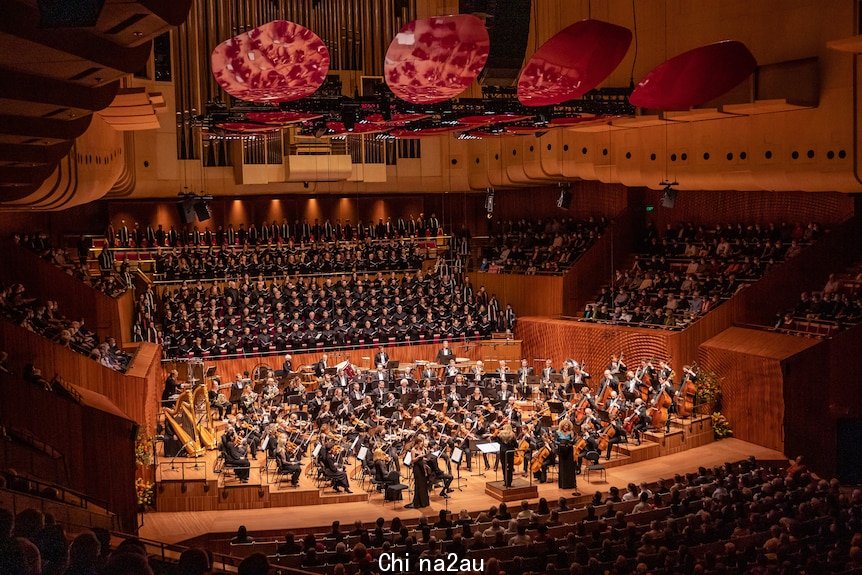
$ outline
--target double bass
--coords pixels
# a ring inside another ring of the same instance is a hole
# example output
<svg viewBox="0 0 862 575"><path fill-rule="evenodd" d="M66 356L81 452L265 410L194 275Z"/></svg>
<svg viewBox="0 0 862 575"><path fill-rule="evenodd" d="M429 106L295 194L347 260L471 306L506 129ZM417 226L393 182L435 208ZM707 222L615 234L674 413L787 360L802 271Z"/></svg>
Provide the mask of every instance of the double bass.
<svg viewBox="0 0 862 575"><path fill-rule="evenodd" d="M663 389L652 401L652 406L648 409L647 414L651 419L651 424L653 428L660 429L664 426L668 418L668 409L672 402L671 398L668 394L666 390Z"/></svg>

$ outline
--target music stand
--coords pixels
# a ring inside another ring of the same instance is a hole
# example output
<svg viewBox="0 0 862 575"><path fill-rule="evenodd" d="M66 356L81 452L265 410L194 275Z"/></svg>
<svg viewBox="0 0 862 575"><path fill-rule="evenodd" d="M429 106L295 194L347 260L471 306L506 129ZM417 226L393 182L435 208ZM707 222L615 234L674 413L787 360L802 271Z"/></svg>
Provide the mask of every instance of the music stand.
<svg viewBox="0 0 862 575"><path fill-rule="evenodd" d="M450 455L450 461L455 463L457 476L456 479L456 487L459 491L463 491L460 485L461 481L463 481L466 483L467 480L461 477L460 472L460 466L464 453L461 448L455 447L452 451Z"/></svg>
<svg viewBox="0 0 862 575"><path fill-rule="evenodd" d="M487 443L477 444L478 449L483 455L487 455L492 453L497 454L497 460L498 464L495 467L495 481L499 480L498 479L499 465L499 459L500 445L495 442L491 442Z"/></svg>

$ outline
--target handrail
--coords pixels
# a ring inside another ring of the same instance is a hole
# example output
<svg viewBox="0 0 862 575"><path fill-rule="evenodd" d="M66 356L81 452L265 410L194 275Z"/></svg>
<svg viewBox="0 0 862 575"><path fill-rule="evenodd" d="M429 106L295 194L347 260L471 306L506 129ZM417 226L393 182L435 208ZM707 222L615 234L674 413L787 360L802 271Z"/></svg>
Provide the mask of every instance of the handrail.
<svg viewBox="0 0 862 575"><path fill-rule="evenodd" d="M280 279L329 277L344 276L349 277L354 275L361 276L367 275L373 277L379 273L388 275L393 273L397 274L418 273L422 268L407 268L409 269L363 270L349 270L333 272L300 274L291 274L286 272L281 274L273 275L250 275L254 281L261 279L265 281ZM168 285L181 284L185 282L194 283L200 281L204 283L226 282L232 280L241 280L244 274L240 273L227 275L223 277L207 278L188 278L168 280L160 280L155 278L164 274L153 273L153 278L150 282L156 286L164 286Z"/></svg>
<svg viewBox="0 0 862 575"><path fill-rule="evenodd" d="M341 245L348 247L396 243L400 245L417 243L438 242L442 240L448 241L454 236L442 234L440 235L395 237L396 238L368 238L361 240L355 238L350 240L327 240L294 242L293 247L296 251L306 251L314 248ZM122 247L108 247L111 252L153 252L157 253L178 250L193 249L210 250L230 250L235 252L250 251L255 251L260 248L285 249L289 244L285 242L261 242L256 244L231 245L227 244L204 244L196 245L192 243L184 243L176 245L148 246ZM94 246L90 248L90 252L97 252L101 249ZM106 239L104 235L94 236L99 239Z"/></svg>
<svg viewBox="0 0 862 575"><path fill-rule="evenodd" d="M65 487L28 476L19 475L22 479L26 480L29 484L33 484L41 490L47 488L55 489L58 493L58 497L50 500L85 509L90 509L89 505L97 505L110 515L116 515L110 511L107 502L99 499ZM8 490L37 497L44 497L36 493L22 492L17 490L7 485ZM67 494L76 498L71 500L65 497Z"/></svg>
<svg viewBox="0 0 862 575"><path fill-rule="evenodd" d="M254 357L274 357L280 354L289 353L312 353L320 351L349 351L372 348L384 344L388 347L396 347L429 344L447 340L454 344L494 339L490 336L458 336L457 338L447 337L440 333L439 337L435 337L406 341L384 341L380 340L370 343L335 346L311 346L294 348L290 347L284 350L260 350L256 352L238 352L234 354L210 354L203 357L212 361L218 360L239 359ZM192 353L185 356L168 356L169 350L163 350L162 364L189 359L195 357Z"/></svg>
<svg viewBox="0 0 862 575"><path fill-rule="evenodd" d="M147 550L148 555L153 555L160 558L164 562L175 562L183 552L191 548L183 545L160 542L116 531L110 533L112 538L125 540L133 539L142 543ZM243 558L225 554L208 551L212 558L212 569L216 568L220 565L223 572L234 572L243 560ZM295 575L319 575L315 573L285 566L278 566L279 572ZM149 550L154 548L155 552Z"/></svg>

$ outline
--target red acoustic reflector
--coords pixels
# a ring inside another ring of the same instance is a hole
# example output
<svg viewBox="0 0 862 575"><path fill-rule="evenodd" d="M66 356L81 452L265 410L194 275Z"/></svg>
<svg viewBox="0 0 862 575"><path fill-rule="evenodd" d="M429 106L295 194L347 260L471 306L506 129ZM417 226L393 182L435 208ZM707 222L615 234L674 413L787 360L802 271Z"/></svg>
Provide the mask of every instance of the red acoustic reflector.
<svg viewBox="0 0 862 575"><path fill-rule="evenodd" d="M477 17L465 14L450 16L442 16L412 21L405 25L392 41L385 56L384 75L386 83L397 97L410 103L427 104L441 102L458 96L471 84L485 66L490 49L489 36L483 22Z"/></svg>
<svg viewBox="0 0 862 575"><path fill-rule="evenodd" d="M225 91L236 98L251 102L285 102L301 99L314 93L323 83L329 68L330 59L328 51L322 40L312 31L298 24L284 20L277 20L262 25L219 44L211 54L212 71L216 80Z"/></svg>
<svg viewBox="0 0 862 575"><path fill-rule="evenodd" d="M709 101L727 92L739 84L755 71L757 63L754 57L743 43L738 41L724 41L702 46L669 59L652 70L640 81L630 97L630 103L638 107L663 110L686 110Z"/></svg>
<svg viewBox="0 0 862 575"><path fill-rule="evenodd" d="M546 106L558 104L582 96L607 78L625 57L632 40L632 33L628 28L601 21L588 19L577 22L559 32L541 46L532 56L522 70L518 80L517 89L519 101L526 106Z"/></svg>

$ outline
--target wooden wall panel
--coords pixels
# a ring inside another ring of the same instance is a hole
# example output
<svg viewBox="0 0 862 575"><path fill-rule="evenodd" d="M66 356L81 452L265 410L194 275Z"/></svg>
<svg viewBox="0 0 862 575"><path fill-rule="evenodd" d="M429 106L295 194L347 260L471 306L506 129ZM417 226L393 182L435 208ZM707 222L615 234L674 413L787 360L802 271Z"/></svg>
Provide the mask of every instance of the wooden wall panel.
<svg viewBox="0 0 862 575"><path fill-rule="evenodd" d="M783 381L781 363L778 359L743 353L704 344L701 348L699 361L702 366L714 371L722 377L722 410L734 429L734 437L784 452L784 420Z"/></svg>
<svg viewBox="0 0 862 575"><path fill-rule="evenodd" d="M524 317L518 320L515 336L523 341L523 355L531 361L535 359L551 359L558 369L566 358L571 358L587 366L587 371L596 377L596 381L609 362L611 355L623 351L628 365L635 365L642 360L667 358L670 338L675 334L667 331L594 324L582 322L534 317Z"/></svg>
<svg viewBox="0 0 862 575"><path fill-rule="evenodd" d="M475 291L484 285L489 294L496 295L502 310L510 303L517 315L533 315L558 316L563 314L563 276L520 275L510 274L496 274L480 272L470 272L468 275Z"/></svg>
<svg viewBox="0 0 862 575"><path fill-rule="evenodd" d="M40 368L45 378L50 379L56 374L87 389L100 393L109 399L132 420L141 424L147 424L150 429L154 428L158 399L161 392L160 373L153 367L158 365L160 347L153 344L145 343L140 345L142 351L135 358L128 372L139 375L126 375L105 367L83 355L61 346L47 339L4 320L0 322L0 349L9 352L9 362L16 373L21 373L24 364L31 363Z"/></svg>
<svg viewBox="0 0 862 575"><path fill-rule="evenodd" d="M61 314L71 319L84 319L86 325L102 337L111 336L121 343L131 340L132 294L128 292L119 298L112 298L69 275L59 268L43 260L28 250L18 247L7 237L0 241L0 251L5 263L0 269L0 283L5 284L17 282L23 283L29 294L41 300L52 300L58 302Z"/></svg>
<svg viewBox="0 0 862 575"><path fill-rule="evenodd" d="M107 503L107 507L121 518L121 529L128 532L136 530L136 514L134 436L136 426L130 421L87 405L82 405L36 386L26 384L17 377L0 374L0 380L7 391L0 405L0 414L4 423L18 429L29 430L34 436L50 445L62 454L66 470L61 484L96 499ZM72 383L80 381L71 376L63 376Z"/></svg>
<svg viewBox="0 0 862 575"><path fill-rule="evenodd" d="M662 190L645 190L644 203L654 205L655 209L648 217L659 227L678 222L692 222L708 224L731 222L760 223L802 222L807 223L813 221L833 226L845 220L854 213L854 197L845 193L776 192L762 191L679 191L676 197L675 207L671 209L661 207Z"/></svg>
<svg viewBox="0 0 862 575"><path fill-rule="evenodd" d="M773 325L777 313L796 304L802 291L822 288L830 272L843 269L857 259L862 251L862 227L858 217L853 217L844 223L836 226L820 241L804 250L800 255L783 264L772 266L764 277L741 292L729 302L733 307L734 312L733 321L739 323Z"/></svg>
<svg viewBox="0 0 862 575"><path fill-rule="evenodd" d="M586 303L593 300L602 285L609 284L616 269L620 269L627 263L630 253L634 251L640 235L635 224L636 219L629 207L617 214L602 236L577 261L564 275L563 286L563 315L580 316Z"/></svg>

